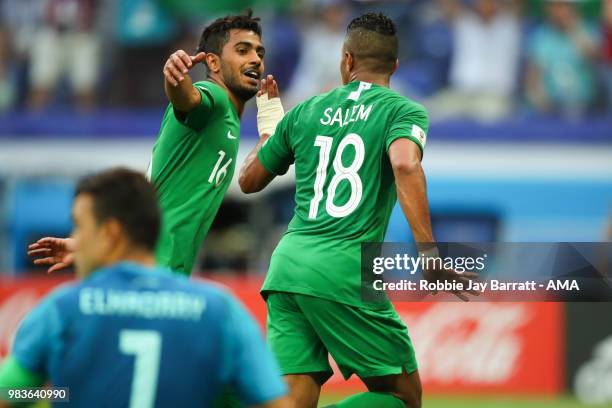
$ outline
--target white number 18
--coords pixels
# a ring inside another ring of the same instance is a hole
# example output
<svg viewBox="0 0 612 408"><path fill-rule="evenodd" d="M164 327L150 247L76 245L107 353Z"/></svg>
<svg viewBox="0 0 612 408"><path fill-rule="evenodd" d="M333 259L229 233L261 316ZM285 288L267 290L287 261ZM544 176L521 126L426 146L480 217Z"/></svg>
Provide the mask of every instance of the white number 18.
<svg viewBox="0 0 612 408"><path fill-rule="evenodd" d="M341 218L347 216L355 210L361 201L363 190L362 182L358 174L358 172L363 163L365 155L365 149L362 138L357 133L351 133L343 138L338 147L333 163L333 168L335 173L330 182L327 191L326 210L329 215L336 218ZM327 168L329 163L333 138L326 136L317 136L315 140L314 146L319 148L319 163L316 172L316 177L314 187L314 196L310 203L309 218L316 219L318 211L319 204L323 197L323 189L327 175ZM347 202L339 207L334 202L334 198L338 187L343 180L347 180L350 184L351 188L351 194ZM348 145L352 145L355 150L355 156L353 161L349 166L345 166L342 162L342 155L345 149Z"/></svg>

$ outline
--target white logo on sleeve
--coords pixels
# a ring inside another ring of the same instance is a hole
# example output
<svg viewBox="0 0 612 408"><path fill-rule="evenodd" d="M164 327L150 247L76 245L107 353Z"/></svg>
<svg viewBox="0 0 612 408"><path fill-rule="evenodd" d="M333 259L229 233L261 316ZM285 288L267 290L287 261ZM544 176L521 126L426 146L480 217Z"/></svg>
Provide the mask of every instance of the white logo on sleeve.
<svg viewBox="0 0 612 408"><path fill-rule="evenodd" d="M411 136L415 137L420 143L423 148L425 147L426 141L427 136L423 129L418 126L413 124L411 134Z"/></svg>
<svg viewBox="0 0 612 408"><path fill-rule="evenodd" d="M231 134L231 130L229 130L227 134L227 137L230 139L236 139L236 137Z"/></svg>

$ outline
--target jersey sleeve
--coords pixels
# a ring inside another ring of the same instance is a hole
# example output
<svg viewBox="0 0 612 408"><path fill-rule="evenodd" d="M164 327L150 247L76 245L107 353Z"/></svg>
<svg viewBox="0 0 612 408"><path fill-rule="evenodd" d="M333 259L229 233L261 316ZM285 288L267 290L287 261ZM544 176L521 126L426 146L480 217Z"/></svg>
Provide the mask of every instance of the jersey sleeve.
<svg viewBox="0 0 612 408"><path fill-rule="evenodd" d="M400 138L406 138L416 143L420 150L422 156L426 142L429 125L428 115L426 109L420 105L406 102L401 104L391 123L388 133L385 140L385 146L387 153L392 142Z"/></svg>
<svg viewBox="0 0 612 408"><path fill-rule="evenodd" d="M33 373L25 368L11 355L9 355L0 366L0 389L5 388L20 388L39 387L45 384L45 376L40 375ZM0 393L0 400L4 396Z"/></svg>
<svg viewBox="0 0 612 408"><path fill-rule="evenodd" d="M294 155L289 142L289 134L293 115L291 110L282 119L277 126L274 134L270 136L262 146L258 152L258 158L267 171L275 175L282 175L286 173L290 166L294 161Z"/></svg>
<svg viewBox="0 0 612 408"><path fill-rule="evenodd" d="M191 111L186 113L178 111L173 108L175 118L180 122L193 130L198 131L202 129L211 118L213 116L216 109L224 109L227 102L227 96L219 89L204 82L198 82L193 85L197 89L201 96L201 101L199 105Z"/></svg>
<svg viewBox="0 0 612 408"><path fill-rule="evenodd" d="M227 347L225 367L230 369L227 380L237 391L243 404L248 406L262 404L284 396L288 391L274 356L265 343L263 336L257 324L241 304L228 295L228 317L226 321L226 341Z"/></svg>
<svg viewBox="0 0 612 408"><path fill-rule="evenodd" d="M57 307L56 300L60 292L56 291L47 297L30 311L21 322L17 330L11 354L18 364L33 375L46 376L48 373L47 363L50 352L59 338L59 334L61 330L60 316Z"/></svg>

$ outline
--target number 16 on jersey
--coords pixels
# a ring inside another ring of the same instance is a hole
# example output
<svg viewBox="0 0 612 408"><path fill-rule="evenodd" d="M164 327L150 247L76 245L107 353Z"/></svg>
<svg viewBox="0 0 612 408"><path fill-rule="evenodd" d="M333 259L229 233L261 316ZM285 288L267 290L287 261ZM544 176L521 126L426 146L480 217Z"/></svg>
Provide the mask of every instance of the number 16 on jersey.
<svg viewBox="0 0 612 408"><path fill-rule="evenodd" d="M212 171L208 180L209 183L214 183L216 187L221 184L227 175L227 169L233 160L231 157L225 164L221 165L222 162L226 155L226 153L220 149L218 153L219 157Z"/></svg>

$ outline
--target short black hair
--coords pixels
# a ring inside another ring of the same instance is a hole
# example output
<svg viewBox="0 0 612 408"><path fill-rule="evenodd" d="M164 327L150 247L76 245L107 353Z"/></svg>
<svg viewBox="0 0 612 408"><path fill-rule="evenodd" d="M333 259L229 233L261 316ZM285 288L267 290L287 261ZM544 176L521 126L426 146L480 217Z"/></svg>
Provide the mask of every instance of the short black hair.
<svg viewBox="0 0 612 408"><path fill-rule="evenodd" d="M398 56L398 47L399 47L396 27L393 21L387 16L381 13L377 13L369 12L354 19L350 22L347 28L347 35L345 43L346 50L350 52L354 57L357 63L361 63L368 64L368 69L374 72L381 73L391 73Z"/></svg>
<svg viewBox="0 0 612 408"><path fill-rule="evenodd" d="M142 173L124 168L114 168L81 179L77 185L75 197L81 194L90 195L93 199L93 206L94 216L98 224L112 218L116 219L124 229L130 240L134 245L153 251L157 242L160 231L161 219L161 213L155 188L145 177Z"/></svg>
<svg viewBox="0 0 612 408"><path fill-rule="evenodd" d="M212 54L221 55L222 50L229 39L231 29L247 30L255 32L261 38L262 32L260 22L260 18L252 16L252 9L247 9L244 15L230 15L217 19L205 28L201 36L197 50L197 52L214 53Z"/></svg>

